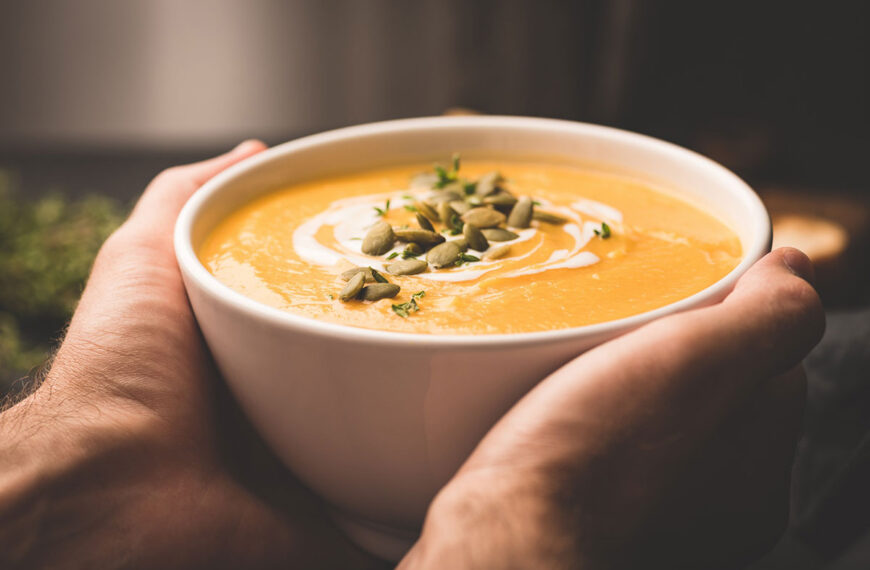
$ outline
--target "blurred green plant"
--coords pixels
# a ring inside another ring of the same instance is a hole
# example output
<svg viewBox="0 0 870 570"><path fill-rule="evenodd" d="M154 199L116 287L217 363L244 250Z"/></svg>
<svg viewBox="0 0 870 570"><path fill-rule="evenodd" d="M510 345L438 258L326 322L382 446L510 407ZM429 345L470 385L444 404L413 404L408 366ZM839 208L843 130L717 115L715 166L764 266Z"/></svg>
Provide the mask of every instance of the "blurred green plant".
<svg viewBox="0 0 870 570"><path fill-rule="evenodd" d="M78 301L94 258L102 243L125 218L127 209L111 198L93 195L73 200L56 193L33 201L20 197L13 191L11 176L0 171L0 394L14 380L42 363L49 353L52 344L70 317Z"/></svg>

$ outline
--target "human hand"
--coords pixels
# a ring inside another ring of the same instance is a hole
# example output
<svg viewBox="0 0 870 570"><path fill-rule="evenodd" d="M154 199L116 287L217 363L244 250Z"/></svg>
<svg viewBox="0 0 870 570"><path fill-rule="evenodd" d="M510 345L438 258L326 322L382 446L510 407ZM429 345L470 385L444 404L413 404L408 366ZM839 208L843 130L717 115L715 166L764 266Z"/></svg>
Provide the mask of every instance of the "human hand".
<svg viewBox="0 0 870 570"><path fill-rule="evenodd" d="M766 256L741 278L734 291L720 304L664 318L589 351L551 375L520 401L489 433L431 505L421 539L403 561L399 569L438 568L702 568L706 570L738 567L767 550L781 533L787 520L789 476L803 408L805 381L799 362L821 337L825 317L811 284L812 266L798 250L782 248Z"/></svg>
<svg viewBox="0 0 870 570"><path fill-rule="evenodd" d="M223 169L266 148L260 142L248 141L222 157L165 171L151 183L128 220L105 243L47 379L33 395L0 415L0 567L7 568L319 568L368 568L382 565L358 551L329 524L318 505L277 463L249 451L252 440L234 441L230 435L238 430L238 416L227 417L226 399L192 314L174 256L172 238L174 223L183 204L198 187Z"/></svg>

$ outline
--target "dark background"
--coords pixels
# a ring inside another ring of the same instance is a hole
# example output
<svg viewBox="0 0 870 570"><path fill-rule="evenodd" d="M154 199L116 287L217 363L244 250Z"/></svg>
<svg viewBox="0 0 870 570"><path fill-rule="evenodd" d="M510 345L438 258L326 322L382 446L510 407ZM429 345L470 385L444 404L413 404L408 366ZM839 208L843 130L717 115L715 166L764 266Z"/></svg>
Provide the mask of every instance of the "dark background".
<svg viewBox="0 0 870 570"><path fill-rule="evenodd" d="M828 334L809 360L810 394L805 436L797 459L793 527L777 548L756 569L870 569L870 375L870 327L867 232L870 81L870 1L782 2L655 0L357 1L109 0L0 1L0 174L15 201L0 204L40 217L26 208L58 192L66 207L59 221L70 223L77 200L92 193L111 197L101 223L112 225L160 169L211 155L253 136L274 144L329 128L384 119L436 114L460 106L485 113L547 116L612 125L668 139L713 157L743 176L773 205L792 202L845 224L850 233L849 253L823 285L823 297L830 311ZM0 263L0 314L16 320L23 345L41 355L61 330L70 306L59 304L44 315L24 315L2 290L27 291ZM26 372L4 366L0 349L0 368L8 381ZM0 244L10 251L22 240L1 237ZM70 255L51 244L48 255ZM70 280L73 295L85 275Z"/></svg>
<svg viewBox="0 0 870 570"><path fill-rule="evenodd" d="M135 0L119 3L109 0L0 2L0 164L25 170L28 193L57 184L74 191L88 187L134 197L158 167L228 148L243 138L258 137L273 143L330 128L369 121L440 113L457 105L487 113L547 116L601 123L650 134L716 155L755 183L775 182L859 191L867 190L864 168L870 147L867 134L869 89L868 2L700 2L687 0L537 1L319 1ZM95 174L81 175L76 167L105 158Z"/></svg>

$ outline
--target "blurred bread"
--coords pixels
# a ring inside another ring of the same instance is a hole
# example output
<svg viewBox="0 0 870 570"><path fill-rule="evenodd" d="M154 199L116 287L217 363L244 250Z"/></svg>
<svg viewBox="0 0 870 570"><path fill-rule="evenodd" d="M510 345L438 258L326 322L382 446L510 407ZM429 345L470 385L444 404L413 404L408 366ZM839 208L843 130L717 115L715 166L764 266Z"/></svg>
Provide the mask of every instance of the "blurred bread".
<svg viewBox="0 0 870 570"><path fill-rule="evenodd" d="M816 285L827 306L852 305L870 300L870 206L867 199L856 195L840 194L816 190L812 191L790 188L764 188L760 193L770 214L773 227L773 247L790 246L800 249L810 257L816 268Z"/></svg>
<svg viewBox="0 0 870 570"><path fill-rule="evenodd" d="M849 235L845 228L838 223L827 219L811 215L786 214L773 217L773 247L789 246L799 248L811 258L819 271L827 264L836 262L847 252L849 241Z"/></svg>

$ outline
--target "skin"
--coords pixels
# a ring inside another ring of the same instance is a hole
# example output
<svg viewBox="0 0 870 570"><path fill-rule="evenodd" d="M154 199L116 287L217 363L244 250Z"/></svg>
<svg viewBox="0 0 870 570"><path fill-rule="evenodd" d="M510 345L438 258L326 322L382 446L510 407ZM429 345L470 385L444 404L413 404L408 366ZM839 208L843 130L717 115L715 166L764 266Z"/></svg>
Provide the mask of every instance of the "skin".
<svg viewBox="0 0 870 570"><path fill-rule="evenodd" d="M431 505L421 539L401 563L400 568L614 568L634 566L726 568L758 555L781 530L787 511L788 476L804 398L803 376L797 365L822 334L823 316L805 256L785 248L757 263L723 304L663 319L582 355L543 381L500 421ZM386 566L353 547L329 522L322 507L270 456L227 396L196 327L173 254L171 232L181 206L201 184L230 165L265 148L250 140L224 156L161 173L149 186L128 221L105 244L49 374L37 391L0 415L0 568L380 568Z"/></svg>
<svg viewBox="0 0 870 570"><path fill-rule="evenodd" d="M421 539L399 568L740 568L768 550L782 534L788 518L790 472L805 399L805 377L798 363L822 336L825 315L811 283L812 266L800 251L783 247L756 263L722 304L664 318L582 355L540 383L495 426L431 505Z"/></svg>

